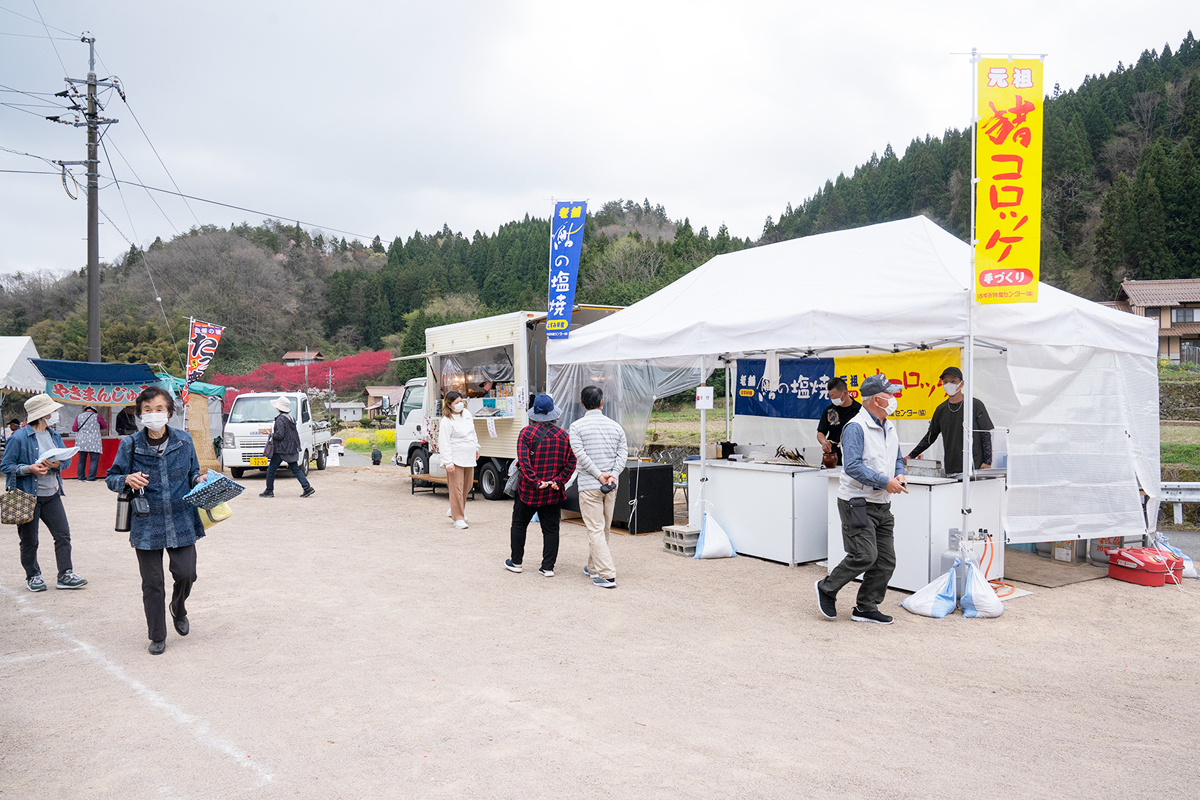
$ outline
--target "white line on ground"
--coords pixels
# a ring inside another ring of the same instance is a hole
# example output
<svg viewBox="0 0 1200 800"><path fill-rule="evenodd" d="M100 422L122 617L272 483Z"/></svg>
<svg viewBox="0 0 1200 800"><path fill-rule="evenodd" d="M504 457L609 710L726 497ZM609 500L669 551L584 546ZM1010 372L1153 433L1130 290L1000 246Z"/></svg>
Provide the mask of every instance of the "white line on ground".
<svg viewBox="0 0 1200 800"><path fill-rule="evenodd" d="M26 596L0 583L0 591L16 603L20 612L41 614L48 624L44 626L57 634L73 647L68 652L82 652L110 674L131 688L135 693L192 733L199 742L232 758L241 766L253 770L260 778L260 785L272 782L274 777L269 769L250 758L243 750L213 733L206 719L188 714L169 702L160 694L126 673L99 649L75 638L65 631L65 627L51 619L43 610L29 604ZM0 662L7 663L53 655L48 653Z"/></svg>

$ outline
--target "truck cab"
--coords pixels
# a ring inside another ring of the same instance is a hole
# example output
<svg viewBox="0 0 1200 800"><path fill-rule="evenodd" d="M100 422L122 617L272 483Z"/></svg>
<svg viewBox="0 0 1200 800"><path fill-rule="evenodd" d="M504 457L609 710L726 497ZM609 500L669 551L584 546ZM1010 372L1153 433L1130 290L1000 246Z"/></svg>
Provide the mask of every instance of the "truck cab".
<svg viewBox="0 0 1200 800"><path fill-rule="evenodd" d="M328 423L315 421L307 396L300 392L258 392L242 394L235 398L223 431L221 457L223 467L228 468L235 479L242 477L247 469L267 469L269 460L264 454L265 446L273 431L275 417L278 412L270 402L280 397L286 397L291 405L290 413L296 424L301 444L301 468L307 475L310 462L315 460L318 470L326 469L329 441L331 436Z"/></svg>

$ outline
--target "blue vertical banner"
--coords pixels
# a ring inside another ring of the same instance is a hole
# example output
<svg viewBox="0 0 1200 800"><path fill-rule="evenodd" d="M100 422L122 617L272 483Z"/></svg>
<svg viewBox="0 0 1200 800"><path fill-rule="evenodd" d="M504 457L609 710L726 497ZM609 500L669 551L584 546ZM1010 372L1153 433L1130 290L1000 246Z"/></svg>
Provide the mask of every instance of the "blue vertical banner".
<svg viewBox="0 0 1200 800"><path fill-rule="evenodd" d="M568 337L583 241L583 235L587 206L586 202L560 202L555 204L551 225L551 244L549 278L548 311L546 323L547 337L553 339Z"/></svg>

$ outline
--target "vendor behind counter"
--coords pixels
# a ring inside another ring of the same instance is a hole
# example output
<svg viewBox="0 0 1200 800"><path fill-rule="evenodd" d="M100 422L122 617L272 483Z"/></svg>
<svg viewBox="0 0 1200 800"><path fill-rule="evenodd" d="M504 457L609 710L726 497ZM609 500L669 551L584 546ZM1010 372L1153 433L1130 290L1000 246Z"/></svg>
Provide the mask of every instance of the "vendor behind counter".
<svg viewBox="0 0 1200 800"><path fill-rule="evenodd" d="M928 430L907 457L915 458L931 446L941 436L943 443L943 459L945 474L950 475L963 473L962 451L963 445L963 409L965 402L963 375L957 367L948 367L941 376L943 389L949 397L935 409ZM975 469L988 468L992 465L992 437L990 432L994 426L983 402L977 398L973 399L974 434L972 460Z"/></svg>

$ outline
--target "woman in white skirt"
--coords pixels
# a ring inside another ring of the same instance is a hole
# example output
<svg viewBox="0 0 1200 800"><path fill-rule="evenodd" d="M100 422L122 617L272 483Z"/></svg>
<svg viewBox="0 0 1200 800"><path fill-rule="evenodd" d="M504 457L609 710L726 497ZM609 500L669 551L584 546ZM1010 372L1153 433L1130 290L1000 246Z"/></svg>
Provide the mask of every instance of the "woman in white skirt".
<svg viewBox="0 0 1200 800"><path fill-rule="evenodd" d="M447 474L450 499L450 515L455 528L463 529L468 527L465 511L466 498L473 485L475 466L479 459L480 445L475 429L473 416L466 408L465 401L457 391L448 391L443 401L443 414L439 428L439 450Z"/></svg>

